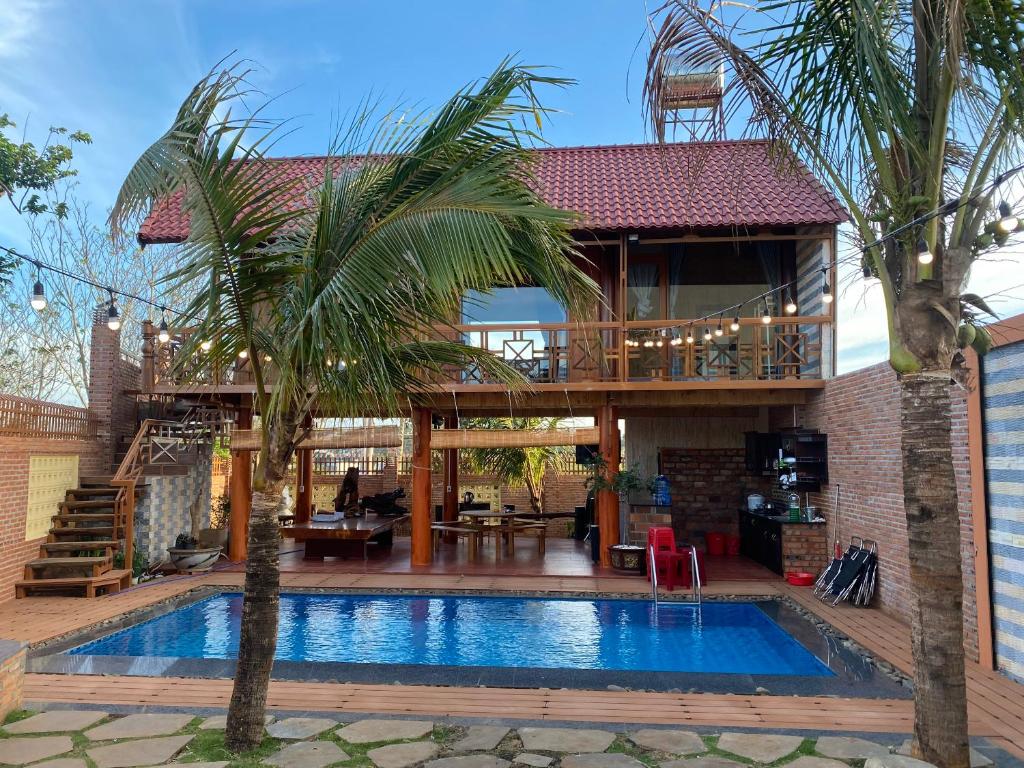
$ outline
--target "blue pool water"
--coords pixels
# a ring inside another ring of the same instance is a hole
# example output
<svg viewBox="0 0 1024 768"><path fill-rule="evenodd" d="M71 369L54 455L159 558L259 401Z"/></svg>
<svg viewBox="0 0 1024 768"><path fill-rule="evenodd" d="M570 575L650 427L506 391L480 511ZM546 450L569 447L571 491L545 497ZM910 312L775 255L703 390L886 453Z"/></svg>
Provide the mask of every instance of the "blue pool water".
<svg viewBox="0 0 1024 768"><path fill-rule="evenodd" d="M277 659L293 661L587 669L829 676L831 671L752 603L706 603L700 607L662 602L658 609L643 601L444 596L282 594ZM72 654L144 657L234 658L237 654L242 598L240 594L218 594L68 651Z"/></svg>

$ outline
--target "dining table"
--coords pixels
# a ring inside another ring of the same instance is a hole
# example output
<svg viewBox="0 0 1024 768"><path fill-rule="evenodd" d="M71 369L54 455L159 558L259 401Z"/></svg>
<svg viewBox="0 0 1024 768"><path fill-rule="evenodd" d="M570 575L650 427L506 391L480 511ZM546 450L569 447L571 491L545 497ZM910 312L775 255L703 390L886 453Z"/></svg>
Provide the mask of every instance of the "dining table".
<svg viewBox="0 0 1024 768"><path fill-rule="evenodd" d="M506 555L514 555L516 533L534 529L539 524L523 520L522 514L517 514L514 509L498 511L485 509L483 510L463 510L459 511L459 517L466 522L473 525L485 535L491 533L495 533L497 553L501 554L503 547Z"/></svg>

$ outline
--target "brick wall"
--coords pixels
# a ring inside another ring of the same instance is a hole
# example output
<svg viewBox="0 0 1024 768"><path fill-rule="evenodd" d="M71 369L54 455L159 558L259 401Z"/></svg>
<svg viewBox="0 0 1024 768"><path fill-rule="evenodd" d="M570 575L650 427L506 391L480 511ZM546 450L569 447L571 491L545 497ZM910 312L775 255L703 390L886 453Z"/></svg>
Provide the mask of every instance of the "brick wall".
<svg viewBox="0 0 1024 768"><path fill-rule="evenodd" d="M840 487L839 539L845 546L853 534L879 542L879 575L876 594L877 606L909 622L911 607L907 535L903 502L898 381L887 362L831 379L823 391L815 392L807 406L797 410L798 425L829 434L829 483L811 497L811 503L824 509L829 535L833 535L836 487ZM953 388L953 454L958 487L964 581L965 646L975 657L977 652L977 612L975 603L974 560L966 418L966 392ZM785 409L772 424L773 429L793 426L793 410Z"/></svg>
<svg viewBox="0 0 1024 768"><path fill-rule="evenodd" d="M90 374L88 391L89 409L97 423L97 437L103 447L104 455L108 464L112 462L118 447L125 439L131 440L136 433L138 412L136 397L125 392L139 390L141 382L141 370L139 366L123 358L120 343L121 331L111 331L104 322L95 322L91 330L90 363Z"/></svg>
<svg viewBox="0 0 1024 768"><path fill-rule="evenodd" d="M0 438L0 554L0 602L14 597L13 583L23 578L25 562L38 556L40 544L45 538L25 539L28 502L28 484L30 457L41 455L79 455L79 474L95 474L105 467L99 443L92 441L49 440L37 438Z"/></svg>
<svg viewBox="0 0 1024 768"><path fill-rule="evenodd" d="M8 714L22 707L22 696L26 651L24 643L8 640L0 640L0 723L2 723Z"/></svg>
<svg viewBox="0 0 1024 768"><path fill-rule="evenodd" d="M745 465L745 450L741 448L662 448L661 461L663 472L669 480L672 500L673 526L677 540L700 542L706 532L719 532L738 535L738 510L745 506L747 493L764 491L765 482L762 477L748 472Z"/></svg>
<svg viewBox="0 0 1024 768"><path fill-rule="evenodd" d="M784 573L799 572L809 572L817 575L828 562L826 525L782 524L782 556Z"/></svg>

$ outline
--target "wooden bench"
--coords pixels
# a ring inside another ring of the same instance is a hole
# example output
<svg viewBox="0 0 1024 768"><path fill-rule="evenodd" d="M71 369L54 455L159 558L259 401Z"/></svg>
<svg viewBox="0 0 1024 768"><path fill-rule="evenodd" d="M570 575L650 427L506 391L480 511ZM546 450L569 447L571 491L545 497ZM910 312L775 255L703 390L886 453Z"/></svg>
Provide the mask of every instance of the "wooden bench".
<svg viewBox="0 0 1024 768"><path fill-rule="evenodd" d="M450 534L456 537L466 537L468 541L469 558L475 561L481 548L484 533L480 526L465 523L451 522L440 522L431 524L433 540L433 546L435 550L439 549L441 541L445 534Z"/></svg>
<svg viewBox="0 0 1024 768"><path fill-rule="evenodd" d="M546 537L547 527L545 523L521 518L515 518L503 525L500 530L501 534L505 536L506 550L509 555L513 555L515 550L515 534L520 533L535 533L538 540L538 554L543 555L546 549Z"/></svg>

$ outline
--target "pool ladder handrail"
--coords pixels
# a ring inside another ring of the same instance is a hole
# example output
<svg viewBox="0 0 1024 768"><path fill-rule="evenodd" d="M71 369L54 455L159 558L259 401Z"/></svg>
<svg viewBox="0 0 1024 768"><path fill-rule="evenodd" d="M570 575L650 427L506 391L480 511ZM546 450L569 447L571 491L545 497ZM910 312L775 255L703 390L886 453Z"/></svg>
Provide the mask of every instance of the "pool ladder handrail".
<svg viewBox="0 0 1024 768"><path fill-rule="evenodd" d="M702 604L702 584L699 569L699 562L695 546L691 545L685 545L689 548L690 556L691 578L691 584L693 591L693 598L692 602L698 605ZM652 591L652 599L653 603L656 608L659 602L658 593L658 589L657 570L655 566L655 549L653 544L648 546L649 562L649 569L651 577Z"/></svg>

